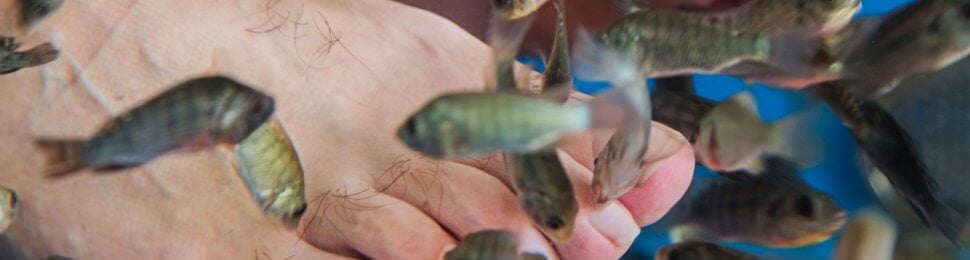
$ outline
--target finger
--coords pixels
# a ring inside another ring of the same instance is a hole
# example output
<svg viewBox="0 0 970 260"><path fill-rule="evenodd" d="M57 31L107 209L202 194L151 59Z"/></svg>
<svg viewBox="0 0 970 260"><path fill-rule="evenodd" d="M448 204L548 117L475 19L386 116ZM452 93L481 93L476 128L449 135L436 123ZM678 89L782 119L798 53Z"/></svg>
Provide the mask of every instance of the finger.
<svg viewBox="0 0 970 260"><path fill-rule="evenodd" d="M638 224L642 226L655 222L670 210L683 195L686 191L692 179L695 162L692 147L680 133L662 124L654 122L652 127L649 150L645 157L647 163L643 168L645 179L641 179L642 183L623 196L619 200L630 212Z"/></svg>
<svg viewBox="0 0 970 260"><path fill-rule="evenodd" d="M515 231L519 236L523 251L538 253L550 257L555 256L544 235L534 228L530 219L521 209L513 192L500 181L470 166L454 162L428 159L412 160L408 171L402 172L403 176L399 177L395 183L385 186L384 193L398 198L411 204L420 209L450 231L458 236L463 237L470 233L486 229L503 229Z"/></svg>
<svg viewBox="0 0 970 260"><path fill-rule="evenodd" d="M308 209L302 219L298 232L302 238L311 244L325 250L348 256L378 259L439 259L455 245L455 240L431 218L409 204L387 195L372 192L368 193L353 192L349 194L347 189L334 189L323 193L308 201Z"/></svg>
<svg viewBox="0 0 970 260"><path fill-rule="evenodd" d="M300 239L298 235L291 232L276 232L273 236L273 241L253 249L253 254L255 259L352 259L352 258L324 251L315 247L307 242Z"/></svg>

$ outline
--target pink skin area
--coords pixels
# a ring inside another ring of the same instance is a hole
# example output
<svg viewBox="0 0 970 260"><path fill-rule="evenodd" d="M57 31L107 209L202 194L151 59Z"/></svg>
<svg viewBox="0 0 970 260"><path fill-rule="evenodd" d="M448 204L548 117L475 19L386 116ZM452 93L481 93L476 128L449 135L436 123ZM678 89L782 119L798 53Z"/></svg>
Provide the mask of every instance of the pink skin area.
<svg viewBox="0 0 970 260"><path fill-rule="evenodd" d="M393 135L403 121L427 101L446 92L484 90L491 54L485 44L450 21L429 12L392 2L362 1L117 1L71 1L29 33L16 34L28 46L49 41L61 50L60 58L48 64L1 76L0 146L12 151L0 156L0 185L16 190L21 199L19 219L4 234L31 260L55 253L82 259L148 258L205 259L278 258L312 259L368 256L381 259L438 259L464 235L485 228L507 228L518 234L523 250L574 259L618 256L627 250L641 227L665 212L682 195L691 178L693 156L682 136L656 124L647 158L655 175L618 202L601 210L589 203L592 160L610 136L588 133L565 139L560 152L582 206L573 241L554 246L527 220L507 183L508 176L495 160L479 170L474 164L426 159L411 151ZM308 209L295 231L263 214L234 172L231 151L224 145L192 152L168 153L140 167L102 174L87 170L59 179L44 178L41 153L31 144L36 137L84 138L93 135L103 123L188 78L223 73L275 97L277 117L286 128L303 163ZM518 66L523 81L536 78L534 72ZM300 26L284 22L287 12L293 20L302 12ZM12 15L1 15L1 24L11 24ZM334 36L327 32L323 18L333 26ZM3 0L0 6L11 5L14 0ZM344 45L332 45L336 37Z"/></svg>

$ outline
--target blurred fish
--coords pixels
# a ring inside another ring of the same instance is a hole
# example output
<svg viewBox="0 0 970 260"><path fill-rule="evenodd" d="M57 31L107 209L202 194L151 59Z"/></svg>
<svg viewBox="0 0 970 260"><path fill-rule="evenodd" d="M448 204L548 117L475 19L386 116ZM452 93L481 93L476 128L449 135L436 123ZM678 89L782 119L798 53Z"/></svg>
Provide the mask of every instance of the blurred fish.
<svg viewBox="0 0 970 260"><path fill-rule="evenodd" d="M24 68L42 65L57 59L59 51L53 47L51 43L45 43L25 51L20 52L16 51L20 46L20 43L17 43L14 37L10 37L0 36L0 75L14 72Z"/></svg>
<svg viewBox="0 0 970 260"><path fill-rule="evenodd" d="M513 233L503 230L485 230L469 234L458 243L457 247L447 252L445 256L445 260L521 260L546 259L544 256L528 253L519 254L518 249L518 241Z"/></svg>
<svg viewBox="0 0 970 260"><path fill-rule="evenodd" d="M594 161L594 175L592 183L593 192L597 202L601 205L618 198L649 177L643 173L644 157L648 149L651 126L651 109L649 92L643 84L634 80L631 84L617 86L624 89L635 108L637 113L617 130Z"/></svg>
<svg viewBox="0 0 970 260"><path fill-rule="evenodd" d="M835 256L835 260L872 259L892 259L897 233L895 225L893 221L882 213L875 210L866 210L857 213L852 217L840 238L836 249Z"/></svg>
<svg viewBox="0 0 970 260"><path fill-rule="evenodd" d="M893 89L899 80L914 73L940 69L966 56L970 51L970 1L962 0L924 0L915 2L889 15L873 30L860 30L855 37L861 37L853 47L846 47L843 64L843 76L851 89L865 98L881 95Z"/></svg>
<svg viewBox="0 0 970 260"><path fill-rule="evenodd" d="M515 57L521 47L521 43L532 24L535 19L535 10L539 7L535 0L491 0L491 17L489 21L489 26L487 38L489 44L492 48L496 65L496 77L499 81L495 83L496 89L500 91L512 91L516 90L516 84L514 74L514 69Z"/></svg>
<svg viewBox="0 0 970 260"><path fill-rule="evenodd" d="M533 222L540 230L554 241L559 242L567 242L571 237L579 207L571 184L559 158L554 150L550 150L524 154L505 152L504 157L521 206ZM554 101L565 102L571 89L571 85L554 87L549 84L570 84L572 79L568 69L568 59L556 58L567 54L560 43L565 44L565 36L564 3L560 0L556 6L560 18L557 30L557 38L554 43L549 65L543 76L543 93L557 93L561 92L566 95L559 95L566 98L551 97ZM503 82L501 73L498 82Z"/></svg>
<svg viewBox="0 0 970 260"><path fill-rule="evenodd" d="M543 92L548 93L564 93L568 94L551 97L555 100L565 102L569 97L568 92L556 89L554 88L567 88L571 90L573 86L573 79L571 71L569 51L569 44L567 32L568 28L566 22L565 4L563 0L559 0L555 5L557 12L557 23L556 36L552 45L552 50L549 57L548 62L543 73Z"/></svg>
<svg viewBox="0 0 970 260"><path fill-rule="evenodd" d="M751 32L758 33L762 32L775 33L786 31L794 31L810 35L834 33L847 25L854 14L861 10L861 0L752 0L736 8L723 12L712 14L703 13L698 15L704 15L710 22L726 26L742 32Z"/></svg>
<svg viewBox="0 0 970 260"><path fill-rule="evenodd" d="M814 60L822 43L821 39L812 40L800 35L785 33L774 34L745 32L723 25L709 22L701 16L680 12L638 12L620 18L602 33L592 36L580 30L573 53L575 57L578 76L588 80L604 80L600 75L607 75L616 68L615 64L634 63L639 67L638 76L661 77L698 73L705 74L721 73L731 67L745 62L762 63L792 74L816 74L817 70Z"/></svg>
<svg viewBox="0 0 970 260"><path fill-rule="evenodd" d="M860 99L851 92L847 82L833 81L810 88L822 101L826 103L850 130L859 146L866 154L876 168L883 172L892 185L901 193L924 222L937 228L954 243L958 245L959 233L963 228L963 221L960 214L937 198L938 187L935 180L928 173L908 134L887 111L875 103Z"/></svg>
<svg viewBox="0 0 970 260"><path fill-rule="evenodd" d="M747 92L742 92L715 106L708 115L702 118L699 124L699 133L694 146L696 154L700 162L710 169L716 171L728 171L749 170L753 173L763 172L760 158L766 153L780 156L807 167L815 164L821 160L822 149L818 146L823 142L805 126L819 115L811 110L786 118L771 124L764 123L758 113L753 97Z"/></svg>
<svg viewBox="0 0 970 260"><path fill-rule="evenodd" d="M7 188L0 186L0 235L2 235L14 220L16 217L18 209L18 198L15 192Z"/></svg>
<svg viewBox="0 0 970 260"><path fill-rule="evenodd" d="M846 211L837 205L828 195L814 190L806 184L782 186L765 180L757 179L747 182L740 182L724 179L714 181L695 198L690 200L688 214L682 223L670 231L671 241L701 240L712 241L735 241L748 242L764 246L785 248L797 247L819 243L828 239L846 223ZM781 173L788 175L795 173Z"/></svg>
<svg viewBox="0 0 970 260"><path fill-rule="evenodd" d="M44 171L49 174L60 175L91 167L102 169L132 167L143 164L165 153L176 150L190 150L199 149L219 143L236 143L242 140L268 119L274 111L274 99L232 79L221 76L212 76L189 80L182 83L107 123L94 137L86 140L40 139L35 142L47 158L47 167Z"/></svg>
<svg viewBox="0 0 970 260"><path fill-rule="evenodd" d="M687 241L661 247L657 250L654 259L659 260L753 260L758 259L756 256L734 249L722 246L712 242L696 241Z"/></svg>
<svg viewBox="0 0 970 260"><path fill-rule="evenodd" d="M587 103L567 106L543 98L507 93L453 93L440 96L431 101L410 117L397 131L398 137L409 147L426 155L438 158L448 158L481 155L501 150L516 153L533 152L550 146L566 133L601 127L616 127L623 114L635 112L627 110L629 100L619 91L607 91Z"/></svg>
<svg viewBox="0 0 970 260"><path fill-rule="evenodd" d="M298 220L306 208L306 203L304 195L304 183L302 167L298 156L285 130L278 119L270 118L234 148L240 177L244 180L250 191L264 211L277 218L283 219L285 223L294 224Z"/></svg>
<svg viewBox="0 0 970 260"><path fill-rule="evenodd" d="M718 103L712 100L698 96L692 92L692 85L688 94L680 90L686 89L682 86L674 87L670 87L665 83L658 82L656 90L651 95L652 114L653 120L668 126L682 134L691 144L695 144L700 131L700 121L709 114Z"/></svg>
<svg viewBox="0 0 970 260"><path fill-rule="evenodd" d="M20 22L22 27L29 28L34 26L42 21L52 13L56 11L64 4L65 0L19 0L17 1L20 6Z"/></svg>
<svg viewBox="0 0 970 260"><path fill-rule="evenodd" d="M562 243L569 240L573 232L575 221L579 206L574 194L573 188L558 156L555 151L542 151L534 154L510 156L506 157L506 162L516 189L520 204L535 224L542 231L554 241Z"/></svg>

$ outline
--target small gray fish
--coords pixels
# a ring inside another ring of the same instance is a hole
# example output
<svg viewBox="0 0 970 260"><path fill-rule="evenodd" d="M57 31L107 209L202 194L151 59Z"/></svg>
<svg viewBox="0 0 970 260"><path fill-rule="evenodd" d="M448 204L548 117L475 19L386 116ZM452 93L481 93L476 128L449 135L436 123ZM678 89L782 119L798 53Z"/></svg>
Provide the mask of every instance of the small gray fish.
<svg viewBox="0 0 970 260"><path fill-rule="evenodd" d="M866 98L881 95L893 89L898 81L911 74L940 69L970 54L970 1L962 0L926 0L915 2L889 15L873 30L862 30L857 34L865 40L856 41L855 47L847 47L843 67L843 77L852 90Z"/></svg>
<svg viewBox="0 0 970 260"><path fill-rule="evenodd" d="M722 246L712 242L696 241L686 241L662 247L657 250L654 259L659 260L753 260L758 259L756 256L734 249Z"/></svg>
<svg viewBox="0 0 970 260"><path fill-rule="evenodd" d="M964 225L961 214L938 198L938 184L928 172L909 135L889 112L874 102L861 99L853 93L851 83L839 80L818 85L809 89L832 109L841 119L853 135L857 144L866 154L874 166L883 173L898 192L905 197L907 201L923 222L936 228L955 244L959 244L959 237Z"/></svg>
<svg viewBox="0 0 970 260"><path fill-rule="evenodd" d="M569 52L569 44L567 32L568 30L566 17L564 0L559 0L555 5L557 12L557 23L556 36L552 45L552 50L549 56L548 62L543 73L543 93L565 93L553 98L560 102L565 102L569 97L568 92L557 89L560 88L567 88L572 91L573 83L573 79L571 71Z"/></svg>
<svg viewBox="0 0 970 260"><path fill-rule="evenodd" d="M265 123L237 145L234 149L240 177L245 181L250 192L262 208L269 214L289 224L296 224L306 207L304 192L303 170L298 156L285 130L278 119L270 118Z"/></svg>
<svg viewBox="0 0 970 260"><path fill-rule="evenodd" d="M569 240L573 232L576 216L579 210L579 206L574 194L573 187L559 158L555 151L542 151L532 154L507 156L505 160L515 186L520 204L533 222L548 236L556 242L564 242Z"/></svg>
<svg viewBox="0 0 970 260"><path fill-rule="evenodd" d="M789 248L815 244L827 240L846 223L846 211L840 207L826 194L816 191L803 182L796 185L779 185L775 182L759 179L747 182L719 179L689 202L689 214L682 224L675 227L670 233L672 241L698 240L731 241L742 241L769 247ZM788 175L795 173L778 173Z"/></svg>
<svg viewBox="0 0 970 260"><path fill-rule="evenodd" d="M700 121L709 114L718 103L715 101L704 98L692 93L686 93L673 89L666 89L663 84L658 83L657 88L651 95L651 103L653 115L653 120L670 127L679 132L692 144L695 144L700 131Z"/></svg>
<svg viewBox="0 0 970 260"><path fill-rule="evenodd" d="M851 219L839 239L835 253L835 260L853 260L876 259L892 259L894 249L897 235L897 231L894 223L887 215L875 210L866 210L855 214Z"/></svg>
<svg viewBox="0 0 970 260"><path fill-rule="evenodd" d="M40 139L35 142L47 158L47 174L62 175L90 167L103 169L134 167L145 163L169 151L200 149L219 143L235 144L242 140L268 119L274 111L274 99L232 79L221 76L211 76L185 81L158 96L110 121L92 138L84 140Z"/></svg>
<svg viewBox="0 0 970 260"><path fill-rule="evenodd" d="M4 233L10 225L15 219L17 214L18 208L18 198L15 192L7 188L0 186L0 236Z"/></svg>
<svg viewBox="0 0 970 260"><path fill-rule="evenodd" d="M854 15L861 9L861 0L752 0L736 8L726 11L713 14L703 13L696 14L705 16L710 22L727 26L742 32L758 32L777 33L785 31L795 31L811 35L820 34L831 34L846 26Z"/></svg>
<svg viewBox="0 0 970 260"><path fill-rule="evenodd" d="M618 87L625 89L632 103L637 105L638 114L617 130L594 161L594 177L591 185L597 202L602 205L618 198L649 177L643 174L644 157L648 149L651 126L651 118L650 97L648 89L637 81L632 84Z"/></svg>
<svg viewBox="0 0 970 260"><path fill-rule="evenodd" d="M52 13L56 11L64 4L65 0L18 0L20 7L20 22L22 27L29 28L38 24L46 18Z"/></svg>
<svg viewBox="0 0 970 260"><path fill-rule="evenodd" d="M13 37L0 36L0 75L14 72L24 68L39 66L51 62L57 58L59 52L51 43L45 43L25 51L20 52L16 51L20 46Z"/></svg>
<svg viewBox="0 0 970 260"><path fill-rule="evenodd" d="M463 238L455 248L447 252L444 258L447 260L531 260L546 259L544 256L530 253L519 253L518 244L518 240L512 232L504 230L484 230L469 234Z"/></svg>
<svg viewBox="0 0 970 260"><path fill-rule="evenodd" d="M441 158L482 155L501 150L517 153L531 152L547 147L557 141L566 133L585 130L600 125L596 115L601 114L596 100L580 105L564 106L556 102L536 97L505 93L452 93L437 97L411 116L397 132L398 137L406 143L409 147L426 155Z"/></svg>
<svg viewBox="0 0 970 260"><path fill-rule="evenodd" d="M583 72L578 76L590 80L604 80L603 75L608 75L616 69L613 63L635 63L638 67L640 76L653 77L662 77L696 73L706 74L721 73L727 69L744 62L764 63L779 68L783 68L785 72L795 74L816 73L817 69L813 60L821 44L821 40L807 40L796 35L743 32L730 27L710 22L700 16L682 12L638 12L620 18L602 33L594 37L580 33L574 52L577 57L578 73Z"/></svg>

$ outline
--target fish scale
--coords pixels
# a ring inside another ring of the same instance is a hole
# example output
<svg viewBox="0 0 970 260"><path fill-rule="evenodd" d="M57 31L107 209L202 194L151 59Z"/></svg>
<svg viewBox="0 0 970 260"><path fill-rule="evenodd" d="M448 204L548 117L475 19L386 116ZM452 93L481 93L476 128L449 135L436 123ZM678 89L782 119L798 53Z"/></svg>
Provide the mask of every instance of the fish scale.
<svg viewBox="0 0 970 260"><path fill-rule="evenodd" d="M259 205L272 216L280 218L287 224L294 225L305 209L303 170L298 156L285 130L278 119L272 118L236 146L234 150L238 168L238 173Z"/></svg>
<svg viewBox="0 0 970 260"><path fill-rule="evenodd" d="M766 61L768 50L767 38L761 34L743 33L720 26L703 22L675 13L661 13L639 12L621 18L608 28L602 36L607 45L636 58L645 68L647 76L661 76L674 71L689 69L696 69L709 72L725 67L740 60L751 60Z"/></svg>

